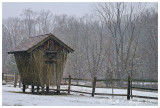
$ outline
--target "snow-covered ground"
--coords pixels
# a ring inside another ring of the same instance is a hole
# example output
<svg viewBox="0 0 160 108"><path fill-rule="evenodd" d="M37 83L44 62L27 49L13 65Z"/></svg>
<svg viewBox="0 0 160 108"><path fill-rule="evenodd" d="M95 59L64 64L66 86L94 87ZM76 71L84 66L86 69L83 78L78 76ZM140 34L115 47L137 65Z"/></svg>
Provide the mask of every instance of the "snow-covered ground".
<svg viewBox="0 0 160 108"><path fill-rule="evenodd" d="M72 93L71 91L71 95L37 95L18 93L23 91L19 88L18 87L14 88L13 85L3 85L2 88L2 105L5 106L136 106L158 106L158 100L148 99L132 98L134 99L128 100L127 101L126 96L122 97L116 97L112 98L111 96L98 96L92 97L89 95L85 95L77 93ZM158 97L158 93L149 92L133 91L133 94L138 95L147 96ZM91 88L79 87L72 86L71 89L74 90L86 91L91 92L92 89ZM96 93L112 93L112 91L113 90L109 89L96 88ZM114 93L125 94L128 92L126 90L114 89ZM30 92L29 88L28 90L27 88L26 92ZM60 88L65 88L68 86L64 86Z"/></svg>

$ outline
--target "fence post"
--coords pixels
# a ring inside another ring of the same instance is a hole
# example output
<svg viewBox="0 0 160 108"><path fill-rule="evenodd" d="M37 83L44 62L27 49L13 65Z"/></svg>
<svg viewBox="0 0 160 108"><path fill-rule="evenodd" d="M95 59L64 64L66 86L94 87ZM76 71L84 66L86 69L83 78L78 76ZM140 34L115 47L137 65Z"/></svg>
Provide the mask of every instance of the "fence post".
<svg viewBox="0 0 160 108"><path fill-rule="evenodd" d="M2 82L4 79L4 73L2 73Z"/></svg>
<svg viewBox="0 0 160 108"><path fill-rule="evenodd" d="M95 76L94 79L92 83L93 84L92 89L92 97L94 97L95 92L96 82L97 78Z"/></svg>
<svg viewBox="0 0 160 108"><path fill-rule="evenodd" d="M70 94L70 90L71 82L71 75L69 75L68 84L68 94Z"/></svg>
<svg viewBox="0 0 160 108"><path fill-rule="evenodd" d="M37 86L37 94L39 94L39 86Z"/></svg>
<svg viewBox="0 0 160 108"><path fill-rule="evenodd" d="M46 94L49 94L49 86L47 86L46 89Z"/></svg>
<svg viewBox="0 0 160 108"><path fill-rule="evenodd" d="M130 84L131 96L130 95L131 99L133 99L132 92L132 77L130 78L130 82L131 86Z"/></svg>
<svg viewBox="0 0 160 108"><path fill-rule="evenodd" d="M128 77L128 82L127 95L127 100L130 100L130 74Z"/></svg>
<svg viewBox="0 0 160 108"><path fill-rule="evenodd" d="M26 86L27 85L23 84L23 93L25 93Z"/></svg>
<svg viewBox="0 0 160 108"><path fill-rule="evenodd" d="M8 77L7 79L7 75L5 75L5 80L7 84Z"/></svg>
<svg viewBox="0 0 160 108"><path fill-rule="evenodd" d="M32 85L32 94L34 94L34 85Z"/></svg>
<svg viewBox="0 0 160 108"><path fill-rule="evenodd" d="M57 95L60 95L60 85L57 85Z"/></svg>
<svg viewBox="0 0 160 108"><path fill-rule="evenodd" d="M44 93L44 86L41 87L42 92L42 96Z"/></svg>
<svg viewBox="0 0 160 108"><path fill-rule="evenodd" d="M17 75L18 74L14 73L14 87L18 86L17 85Z"/></svg>
<svg viewBox="0 0 160 108"><path fill-rule="evenodd" d="M21 79L20 74L18 80L19 78L19 88L21 88Z"/></svg>

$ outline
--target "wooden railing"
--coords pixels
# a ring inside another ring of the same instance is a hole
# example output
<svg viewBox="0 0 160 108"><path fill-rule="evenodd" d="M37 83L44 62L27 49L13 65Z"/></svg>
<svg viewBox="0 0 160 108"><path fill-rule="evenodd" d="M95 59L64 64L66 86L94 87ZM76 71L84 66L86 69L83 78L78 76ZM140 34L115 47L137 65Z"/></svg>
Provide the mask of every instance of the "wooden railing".
<svg viewBox="0 0 160 108"><path fill-rule="evenodd" d="M114 96L126 96L128 100L131 98L135 97L136 98L141 98L154 99L158 99L158 97L144 96L139 95L135 95L131 92L134 90L141 91L158 92L158 88L154 88L140 87L133 86L132 82L151 83L158 83L158 81L154 80L147 80L131 79L129 76L128 79L97 79L95 76L94 79L87 79L75 78L71 78L71 76L67 77L69 78L64 78L62 79L69 82L65 84L62 85L68 85L68 88L66 89L59 89L61 88L54 89L50 89L48 90L53 90L58 92L63 91L67 91L69 95L72 92L87 94L90 94L93 98L95 95L99 95ZM111 82L112 85L115 81L116 83L119 82L125 82L126 86L125 87L123 86L119 87L117 86L113 86L109 88L116 89L123 89L125 90L126 88L127 92L125 94L123 93L124 94L108 93L99 93L95 92L96 88L99 88L96 85L97 82ZM2 74L2 79L7 81L11 81L8 79L12 79L12 83L15 85L13 86L16 87L18 80L19 82L19 87L21 87L21 85L19 79L19 75L13 74L15 75ZM72 90L71 87L72 86L86 87L91 89L93 90L89 92L85 91ZM91 84L92 85L78 84L72 83L76 81L81 81L90 82ZM34 89L36 89L35 87ZM14 80L14 83L13 82Z"/></svg>
<svg viewBox="0 0 160 108"><path fill-rule="evenodd" d="M71 76L68 77L70 78L64 78L62 79L67 80L71 83L68 84L68 93L73 92L87 94L91 94L92 97L94 97L94 95L101 95L116 96L126 96L129 101L131 97L132 98L134 97L138 98L142 98L153 99L158 99L158 97L143 96L139 95L134 95L132 94L132 90L138 90L142 91L143 89L143 91L150 90L150 92L154 91L158 91L158 88L154 88L138 87L132 87L132 82L141 82L158 83L158 81L154 80L146 80L132 79L132 81L130 77L127 78L129 79L97 79L96 77L93 79L85 79L75 78L71 78ZM127 91L127 93L125 94L119 94L111 93L113 94L107 93L97 93L95 92L96 86L96 82L102 82L100 81L105 82L126 82L127 84L127 86L125 87L121 87L113 86L110 88L115 89L126 89ZM85 87L92 88L92 92L80 91L76 90L72 90L71 91L70 86L76 86ZM92 82L92 86L84 85L76 84L72 84L72 82L73 80L78 81L88 81Z"/></svg>

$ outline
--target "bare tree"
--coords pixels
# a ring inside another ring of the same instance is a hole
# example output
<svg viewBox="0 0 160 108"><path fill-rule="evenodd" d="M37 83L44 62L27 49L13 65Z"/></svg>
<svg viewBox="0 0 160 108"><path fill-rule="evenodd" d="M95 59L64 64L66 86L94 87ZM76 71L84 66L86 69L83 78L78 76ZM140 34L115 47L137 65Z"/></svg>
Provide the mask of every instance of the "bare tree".
<svg viewBox="0 0 160 108"><path fill-rule="evenodd" d="M140 41L141 45L139 49L139 52L141 56L140 55L141 61L141 65L142 69L140 70L142 73L142 75L138 75L141 76L143 75L144 78L151 79L156 79L157 81L158 77L157 78L158 74L158 13L154 10L149 9L151 10L146 10L143 16L142 15L143 23L143 34L140 35L142 35Z"/></svg>
<svg viewBox="0 0 160 108"><path fill-rule="evenodd" d="M52 18L53 16L50 11L41 10L38 14L36 18L37 26L38 24L38 29L39 33L37 34L46 34L51 32L51 30L50 30Z"/></svg>
<svg viewBox="0 0 160 108"><path fill-rule="evenodd" d="M128 61L131 56L133 56L133 54L131 54L131 49L133 48L134 42L137 38L138 35L136 34L139 33L141 29L140 28L141 25L136 22L139 21L139 17L142 13L145 7L139 7L142 5L138 3L124 3L118 2L116 3L99 3L95 8L96 11L98 16L102 19L108 28L107 29L109 32L109 34L112 38L114 42L114 47L111 47L115 49L115 64L117 76L117 78L120 78L128 76L130 74L128 65ZM136 29L139 29L138 33L136 30ZM126 74L127 72L127 76Z"/></svg>
<svg viewBox="0 0 160 108"><path fill-rule="evenodd" d="M35 30L36 32L35 28L36 29L34 25L35 25L36 21L35 22L37 14L37 13L30 9L24 9L22 14L20 15L24 18L24 22L26 29L28 33L28 37L34 35L35 35Z"/></svg>
<svg viewBox="0 0 160 108"><path fill-rule="evenodd" d="M86 42L85 44L86 58L88 71L90 72L90 77L92 78L96 77L100 74L102 74L102 66L107 53L107 50L105 49L104 48L105 45L103 37L104 37L103 34L104 26L102 22L100 21L95 23L95 22L92 23L95 24L90 28L91 30L91 34L88 34L89 29L88 28L91 24L92 22L89 22L89 20L86 20L86 28L84 28L85 37Z"/></svg>

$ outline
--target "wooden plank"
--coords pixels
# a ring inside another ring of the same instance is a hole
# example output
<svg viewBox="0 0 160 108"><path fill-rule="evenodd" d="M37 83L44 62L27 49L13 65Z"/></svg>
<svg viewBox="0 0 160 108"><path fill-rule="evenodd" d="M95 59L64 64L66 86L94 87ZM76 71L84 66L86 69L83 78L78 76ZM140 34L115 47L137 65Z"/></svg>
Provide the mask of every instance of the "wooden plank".
<svg viewBox="0 0 160 108"><path fill-rule="evenodd" d="M46 89L46 94L49 94L49 86L47 86Z"/></svg>
<svg viewBox="0 0 160 108"><path fill-rule="evenodd" d="M116 89L127 89L127 87L102 87L104 88L108 88L113 89L111 88ZM98 88L103 88L101 87L95 87Z"/></svg>
<svg viewBox="0 0 160 108"><path fill-rule="evenodd" d="M92 86L83 85L73 84L72 84L70 85L75 86L86 87L92 88Z"/></svg>
<svg viewBox="0 0 160 108"><path fill-rule="evenodd" d="M53 59L49 60L45 60L44 62L57 62L57 60Z"/></svg>
<svg viewBox="0 0 160 108"><path fill-rule="evenodd" d="M34 86L34 85L32 85L32 94L34 94L34 89L35 91Z"/></svg>
<svg viewBox="0 0 160 108"><path fill-rule="evenodd" d="M154 82L158 83L158 81L156 80L149 80L137 79L132 79L132 82Z"/></svg>
<svg viewBox="0 0 160 108"><path fill-rule="evenodd" d="M69 85L67 84L60 84L63 85Z"/></svg>
<svg viewBox="0 0 160 108"><path fill-rule="evenodd" d="M158 91L158 88L149 88L137 87L133 87L131 88L136 89L147 90Z"/></svg>
<svg viewBox="0 0 160 108"><path fill-rule="evenodd" d="M66 89L60 89L60 91L69 91Z"/></svg>
<svg viewBox="0 0 160 108"><path fill-rule="evenodd" d="M72 78L72 80L77 80L90 81L94 81L91 79L86 79L76 78Z"/></svg>
<svg viewBox="0 0 160 108"><path fill-rule="evenodd" d="M158 97L153 97L145 96L133 95L131 96L133 97L142 98L153 99L157 99L158 101Z"/></svg>
<svg viewBox="0 0 160 108"><path fill-rule="evenodd" d="M2 73L2 80L6 79L4 77L4 73Z"/></svg>
<svg viewBox="0 0 160 108"><path fill-rule="evenodd" d="M76 80L89 81L94 81L91 79L87 79L75 78L71 78L72 80ZM67 80L70 78L63 78L61 79Z"/></svg>
<svg viewBox="0 0 160 108"><path fill-rule="evenodd" d="M17 78L18 78L15 72L14 74L14 87L18 86L17 85Z"/></svg>
<svg viewBox="0 0 160 108"><path fill-rule="evenodd" d="M41 87L42 93L43 95L44 93L44 87L43 86Z"/></svg>
<svg viewBox="0 0 160 108"><path fill-rule="evenodd" d="M96 82L97 78L95 77L94 77L92 90L92 97L94 97L95 90L96 86Z"/></svg>
<svg viewBox="0 0 160 108"><path fill-rule="evenodd" d="M131 79L129 75L128 77L128 81L127 94L127 100L130 100L130 79Z"/></svg>
<svg viewBox="0 0 160 108"><path fill-rule="evenodd" d="M61 94L60 93L60 85L57 85L57 95Z"/></svg>
<svg viewBox="0 0 160 108"><path fill-rule="evenodd" d="M69 78L68 89L68 94L70 94L70 90L71 82L71 76L69 74Z"/></svg>
<svg viewBox="0 0 160 108"><path fill-rule="evenodd" d="M39 86L37 86L37 94L39 94Z"/></svg>
<svg viewBox="0 0 160 108"><path fill-rule="evenodd" d="M19 88L21 88L21 79L19 74L18 76L19 82L18 80L19 84Z"/></svg>
<svg viewBox="0 0 160 108"><path fill-rule="evenodd" d="M70 78L61 78L64 80L68 80Z"/></svg>
<svg viewBox="0 0 160 108"><path fill-rule="evenodd" d="M60 89L59 91L68 91L68 89ZM57 89L48 89L51 90L58 91Z"/></svg>
<svg viewBox="0 0 160 108"><path fill-rule="evenodd" d="M23 93L25 93L26 86L27 85L23 84Z"/></svg>
<svg viewBox="0 0 160 108"><path fill-rule="evenodd" d="M49 53L57 53L57 51L51 51L47 50L44 52Z"/></svg>
<svg viewBox="0 0 160 108"><path fill-rule="evenodd" d="M95 93L95 95L103 95L116 96L127 96L127 94L114 94L102 93Z"/></svg>
<svg viewBox="0 0 160 108"><path fill-rule="evenodd" d="M74 90L70 90L70 92L74 92L87 94L92 94L92 93L79 91Z"/></svg>
<svg viewBox="0 0 160 108"><path fill-rule="evenodd" d="M97 79L97 81L111 81L115 82L119 81L126 82L129 80L125 79ZM136 79L132 79L133 82L157 82L158 84L158 81L154 80L150 80Z"/></svg>
<svg viewBox="0 0 160 108"><path fill-rule="evenodd" d="M103 81L107 81L112 82L110 81L115 82L122 81L123 82L127 82L129 80L125 79L97 79L98 82Z"/></svg>

